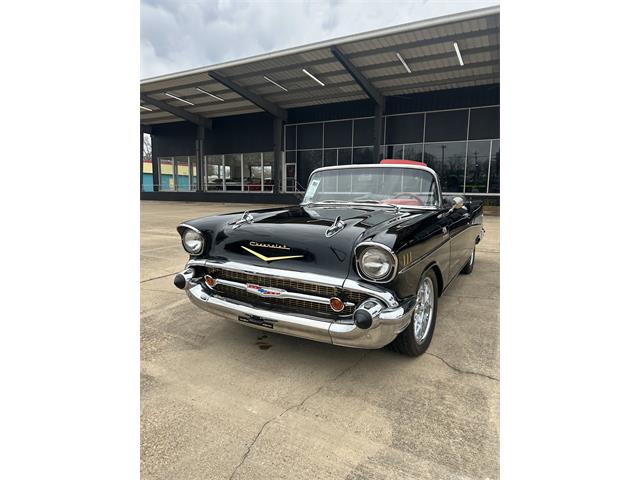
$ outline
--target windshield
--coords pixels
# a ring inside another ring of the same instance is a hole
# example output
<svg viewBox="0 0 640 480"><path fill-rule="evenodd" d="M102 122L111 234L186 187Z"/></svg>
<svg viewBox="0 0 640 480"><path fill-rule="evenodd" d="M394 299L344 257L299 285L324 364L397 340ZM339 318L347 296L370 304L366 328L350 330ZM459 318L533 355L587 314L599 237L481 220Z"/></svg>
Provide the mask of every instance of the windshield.
<svg viewBox="0 0 640 480"><path fill-rule="evenodd" d="M320 171L310 177L303 203L360 203L387 204L401 206L432 207L437 205L438 200L435 178L430 172L416 168L390 167L375 167L369 168L348 168Z"/></svg>

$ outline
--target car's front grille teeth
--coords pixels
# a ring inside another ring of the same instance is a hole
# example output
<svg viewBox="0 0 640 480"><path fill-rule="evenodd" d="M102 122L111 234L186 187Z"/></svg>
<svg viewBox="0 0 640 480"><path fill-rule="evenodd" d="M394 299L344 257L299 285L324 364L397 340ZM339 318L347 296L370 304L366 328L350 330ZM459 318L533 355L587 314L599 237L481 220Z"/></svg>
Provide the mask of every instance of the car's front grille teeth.
<svg viewBox="0 0 640 480"><path fill-rule="evenodd" d="M223 279L243 283L250 283L273 288L278 288L293 292L302 293L329 298L337 295L337 288L335 287L313 284L294 280L277 278L266 276L248 274L227 270L217 269L213 269L211 275L215 278Z"/></svg>
<svg viewBox="0 0 640 480"><path fill-rule="evenodd" d="M352 316L356 307L369 297L363 293L344 290L329 286L319 285L293 280L277 278L267 276L247 274L220 269L210 269L209 274L216 279L222 279L246 284L250 283L266 287L283 289L289 292L294 292L327 298L338 297L344 301L353 303L353 306L346 306L343 311L338 314L332 310L329 305L304 300L272 297L261 297L249 292L227 285L216 285L215 290L226 298L234 299L258 306L267 305L277 307L282 307L287 310L318 314L333 317Z"/></svg>
<svg viewBox="0 0 640 480"><path fill-rule="evenodd" d="M265 304L275 306L281 306L291 310L302 311L310 311L327 315L335 315L328 305L296 299L278 298L263 298L239 289L225 285L217 285L214 289L225 297L240 300L252 304Z"/></svg>

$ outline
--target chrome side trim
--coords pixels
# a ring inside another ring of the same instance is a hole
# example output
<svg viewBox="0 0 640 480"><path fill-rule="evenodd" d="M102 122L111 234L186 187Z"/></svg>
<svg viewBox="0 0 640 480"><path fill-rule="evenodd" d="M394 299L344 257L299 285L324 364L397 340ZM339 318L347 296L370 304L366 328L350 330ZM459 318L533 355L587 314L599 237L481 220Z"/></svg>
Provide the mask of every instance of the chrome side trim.
<svg viewBox="0 0 640 480"><path fill-rule="evenodd" d="M217 285L224 285L248 292L257 296L264 298L272 298L293 299L302 300L325 305L330 305L330 298L321 297L294 292L290 292L282 289L269 288L272 290L279 291L277 295L262 294L259 292L249 287L249 284L245 284L240 282L236 282L223 279L214 279ZM355 304L351 302L344 302L344 306L355 306Z"/></svg>
<svg viewBox="0 0 640 480"><path fill-rule="evenodd" d="M387 283L394 279L397 273L398 267L398 258L391 248L378 242L366 241L367 242L362 242L356 245L354 249L354 253L356 260L356 269L359 276L365 280L376 283ZM371 246L383 249L391 255L393 262L391 273L388 276L381 279L375 279L368 277L361 272L360 257L358 254L358 249Z"/></svg>
<svg viewBox="0 0 640 480"><path fill-rule="evenodd" d="M447 237L437 246L423 254L408 264L399 271L399 275L403 273L424 261L427 258L431 256L436 255L439 250L448 246L450 239Z"/></svg>

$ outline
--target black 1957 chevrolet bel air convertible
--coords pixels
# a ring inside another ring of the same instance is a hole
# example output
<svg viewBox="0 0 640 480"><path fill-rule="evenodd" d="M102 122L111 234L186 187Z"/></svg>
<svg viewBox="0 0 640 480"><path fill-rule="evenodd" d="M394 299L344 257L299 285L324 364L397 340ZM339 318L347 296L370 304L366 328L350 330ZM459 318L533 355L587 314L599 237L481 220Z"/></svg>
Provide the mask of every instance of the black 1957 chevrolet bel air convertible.
<svg viewBox="0 0 640 480"><path fill-rule="evenodd" d="M397 351L413 356L421 355L430 344L437 318L438 298L459 273L470 274L474 267L475 247L484 234L481 202L465 201L462 197L446 198L442 195L437 174L422 163L396 160L383 160L380 164L354 165L319 168L311 174L304 199L299 206L275 208L200 218L180 224L177 228L190 258L184 270L175 277L174 284L184 290L195 305L222 318L260 329L350 347L379 348L389 344Z"/></svg>

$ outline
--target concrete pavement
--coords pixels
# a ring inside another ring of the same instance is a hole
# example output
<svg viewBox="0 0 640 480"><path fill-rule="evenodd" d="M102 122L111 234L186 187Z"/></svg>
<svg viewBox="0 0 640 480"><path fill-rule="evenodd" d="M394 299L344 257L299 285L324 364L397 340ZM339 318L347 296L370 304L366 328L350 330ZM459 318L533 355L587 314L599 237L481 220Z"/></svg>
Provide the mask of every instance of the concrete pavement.
<svg viewBox="0 0 640 480"><path fill-rule="evenodd" d="M473 274L459 277L440 300L438 321L430 349L421 358L408 358L385 349L369 351L344 348L272 334L218 320L193 306L172 284L173 274L182 268L187 258L174 227L182 221L204 215L259 208L255 205L141 201L141 473L143 479L325 479L378 479L395 478L474 479L499 478L499 217L485 216L486 237L479 245Z"/></svg>

